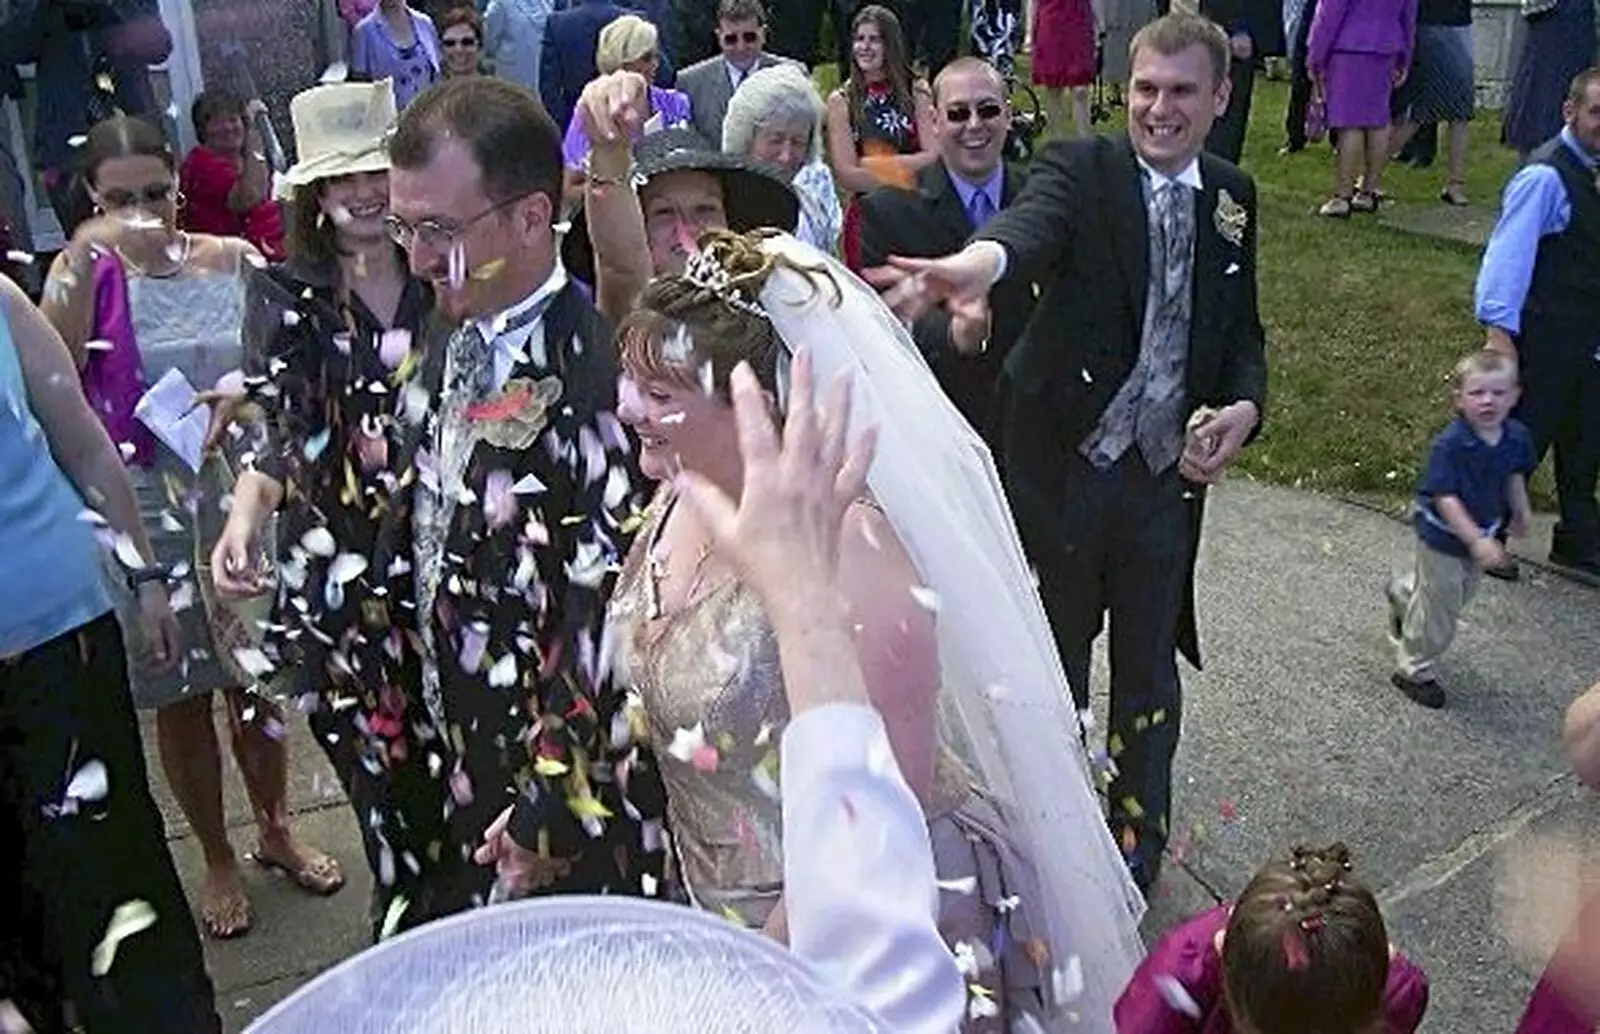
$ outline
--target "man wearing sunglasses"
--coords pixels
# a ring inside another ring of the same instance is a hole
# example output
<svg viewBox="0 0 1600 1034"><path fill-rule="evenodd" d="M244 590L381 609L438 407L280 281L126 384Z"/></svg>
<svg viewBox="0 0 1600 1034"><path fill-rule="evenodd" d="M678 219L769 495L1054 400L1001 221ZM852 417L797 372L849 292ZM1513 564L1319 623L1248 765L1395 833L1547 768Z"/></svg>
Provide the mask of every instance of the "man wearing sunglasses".
<svg viewBox="0 0 1600 1034"><path fill-rule="evenodd" d="M913 189L884 185L861 199L861 243L863 263L869 267L885 265L889 255L935 257L957 252L988 219L1014 199L1023 183L1023 170L1002 160L1011 113L1002 77L991 64L969 56L948 64L933 81L941 161L921 169ZM1033 283L1016 278L996 285L989 301L997 320L986 351L970 355L959 352L951 340L949 314L935 307L914 322L912 334L947 394L998 455L997 383L1005 359L1033 311Z"/></svg>
<svg viewBox="0 0 1600 1034"><path fill-rule="evenodd" d="M722 127L731 97L749 75L757 70L783 63L800 64L788 58L765 52L765 12L759 0L719 0L716 36L721 53L685 68L677 75L677 88L690 96L693 127L714 148L722 139Z"/></svg>

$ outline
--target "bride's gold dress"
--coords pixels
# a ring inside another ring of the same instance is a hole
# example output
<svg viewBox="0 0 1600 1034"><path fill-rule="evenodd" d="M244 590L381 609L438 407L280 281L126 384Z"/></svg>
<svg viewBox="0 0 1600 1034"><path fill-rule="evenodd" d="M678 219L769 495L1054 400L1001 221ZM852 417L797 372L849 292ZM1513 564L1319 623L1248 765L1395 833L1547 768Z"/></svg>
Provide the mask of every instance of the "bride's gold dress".
<svg viewBox="0 0 1600 1034"><path fill-rule="evenodd" d="M676 876L695 905L760 928L781 895L783 880L778 748L789 715L774 633L755 594L736 579L720 583L672 614L662 614L651 565L661 527L672 504L671 492L664 489L653 503L620 574L611 602L615 678L640 696L650 739L667 791L667 812ZM1025 890L1027 868L1011 847L994 804L973 790L967 771L953 753L942 749L926 808L940 879L953 888L941 893L941 930L953 946L961 940L1003 945L1006 990L1038 987L1033 943L1021 912L1002 903ZM1005 997L997 975L991 972L978 978L999 1000ZM986 1024L968 1025L966 1031L988 1029Z"/></svg>

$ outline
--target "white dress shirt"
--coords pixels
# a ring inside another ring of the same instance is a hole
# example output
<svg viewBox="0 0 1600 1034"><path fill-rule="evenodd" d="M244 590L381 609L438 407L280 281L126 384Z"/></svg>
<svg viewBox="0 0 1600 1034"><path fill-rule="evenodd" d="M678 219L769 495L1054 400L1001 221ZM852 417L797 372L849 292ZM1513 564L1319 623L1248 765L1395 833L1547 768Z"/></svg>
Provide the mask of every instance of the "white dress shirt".
<svg viewBox="0 0 1600 1034"><path fill-rule="evenodd" d="M491 342L494 352L494 386L497 391L503 388L518 364L531 358L539 367L547 364L545 349L542 317L508 332L503 329L534 307L544 305L567 285L568 278L563 267L558 261L549 277L534 293L497 314L477 320L477 326L485 341Z"/></svg>
<svg viewBox="0 0 1600 1034"><path fill-rule="evenodd" d="M781 747L784 894L791 950L839 988L851 1001L872 1010L895 1034L955 1034L967 1009L965 982L937 927L938 894L933 855L924 815L897 766L879 712L864 705L828 704L800 712L785 727Z"/></svg>

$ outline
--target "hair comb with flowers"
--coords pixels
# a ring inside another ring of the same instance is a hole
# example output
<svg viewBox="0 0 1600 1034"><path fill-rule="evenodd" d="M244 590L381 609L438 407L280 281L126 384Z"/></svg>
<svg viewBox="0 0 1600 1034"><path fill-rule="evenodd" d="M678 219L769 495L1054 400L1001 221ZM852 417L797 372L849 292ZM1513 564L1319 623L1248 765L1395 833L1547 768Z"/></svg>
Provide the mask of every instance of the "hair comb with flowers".
<svg viewBox="0 0 1600 1034"><path fill-rule="evenodd" d="M689 282L716 295L721 301L733 308L767 321L770 317L757 301L746 297L745 292L735 284L731 275L710 250L696 249L689 253L682 276Z"/></svg>

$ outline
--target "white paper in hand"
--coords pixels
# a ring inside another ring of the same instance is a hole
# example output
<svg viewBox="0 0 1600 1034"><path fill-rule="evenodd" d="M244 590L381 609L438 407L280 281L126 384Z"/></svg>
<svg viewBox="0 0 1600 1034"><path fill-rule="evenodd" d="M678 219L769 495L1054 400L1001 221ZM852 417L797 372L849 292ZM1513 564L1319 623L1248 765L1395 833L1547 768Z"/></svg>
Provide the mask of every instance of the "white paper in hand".
<svg viewBox="0 0 1600 1034"><path fill-rule="evenodd" d="M173 368L160 378L135 405L135 416L150 429L153 434L197 474L200 469L211 414L209 405L195 406L196 391L182 372Z"/></svg>

